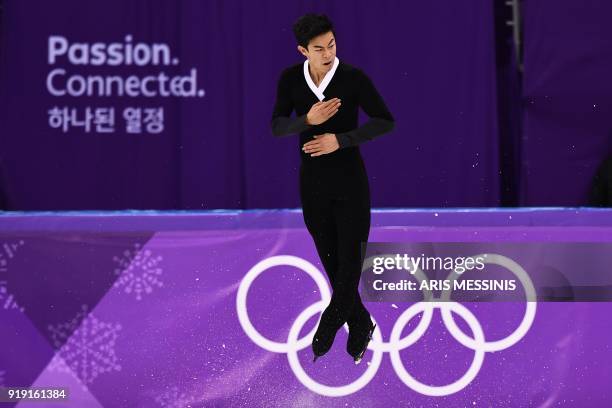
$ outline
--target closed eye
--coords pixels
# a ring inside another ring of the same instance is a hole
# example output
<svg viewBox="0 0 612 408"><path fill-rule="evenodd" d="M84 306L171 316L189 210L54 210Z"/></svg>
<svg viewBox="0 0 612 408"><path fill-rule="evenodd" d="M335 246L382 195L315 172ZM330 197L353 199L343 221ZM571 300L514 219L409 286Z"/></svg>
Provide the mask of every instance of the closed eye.
<svg viewBox="0 0 612 408"><path fill-rule="evenodd" d="M323 49L322 47L318 47L317 46L316 51L322 51ZM328 49L332 49L335 45L335 44L336 43L332 44L329 47L328 45Z"/></svg>

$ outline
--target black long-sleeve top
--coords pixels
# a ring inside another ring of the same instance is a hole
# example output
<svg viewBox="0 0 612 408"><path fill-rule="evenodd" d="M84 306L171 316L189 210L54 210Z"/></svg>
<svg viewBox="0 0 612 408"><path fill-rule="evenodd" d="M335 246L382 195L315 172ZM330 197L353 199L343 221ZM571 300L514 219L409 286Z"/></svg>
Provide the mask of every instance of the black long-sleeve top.
<svg viewBox="0 0 612 408"><path fill-rule="evenodd" d="M335 98L341 98L341 105L338 112L324 123L317 125L306 125L306 115L310 109L319 99L307 84L304 73L303 64L296 64L283 71L278 82L276 102L272 116L272 132L277 137L300 133L300 150L302 163L312 165L331 165L335 167L350 159L360 155L358 145L392 130L394 126L394 120L385 103L368 76L359 69L340 61L332 78L324 91L325 101ZM309 141L314 139L313 135L320 135L325 133L335 133L339 144L339 149L331 153L313 157L301 150L302 146ZM367 122L358 127L358 110L360 106L369 117ZM298 117L290 117L294 109Z"/></svg>
<svg viewBox="0 0 612 408"><path fill-rule="evenodd" d="M612 156L608 156L600 166L592 182L589 200L589 205L600 207L612 207Z"/></svg>

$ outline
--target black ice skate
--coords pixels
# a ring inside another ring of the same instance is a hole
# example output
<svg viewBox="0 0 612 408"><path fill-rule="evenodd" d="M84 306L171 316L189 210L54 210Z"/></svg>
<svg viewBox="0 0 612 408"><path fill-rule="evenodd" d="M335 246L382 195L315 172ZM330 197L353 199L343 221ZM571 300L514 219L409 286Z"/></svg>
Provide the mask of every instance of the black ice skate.
<svg viewBox="0 0 612 408"><path fill-rule="evenodd" d="M370 321L365 331L357 329L349 331L349 337L347 343L347 351L354 359L355 364L359 364L364 355L367 350L367 347L372 337L376 325Z"/></svg>
<svg viewBox="0 0 612 408"><path fill-rule="evenodd" d="M313 355L313 362L316 362L316 359L324 355L331 349L337 332L343 323L339 325L335 324L333 318L330 317L330 311L326 309L323 314L321 320L313 338L312 345Z"/></svg>

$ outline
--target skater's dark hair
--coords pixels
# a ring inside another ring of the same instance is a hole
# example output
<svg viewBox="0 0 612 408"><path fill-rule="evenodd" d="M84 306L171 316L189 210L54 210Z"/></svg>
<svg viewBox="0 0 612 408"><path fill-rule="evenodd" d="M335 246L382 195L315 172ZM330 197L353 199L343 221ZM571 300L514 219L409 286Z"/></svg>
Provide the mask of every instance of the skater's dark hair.
<svg viewBox="0 0 612 408"><path fill-rule="evenodd" d="M293 24L293 31L298 44L307 49L309 41L320 35L331 31L335 35L332 23L326 15L322 14L314 14L310 13L302 16Z"/></svg>

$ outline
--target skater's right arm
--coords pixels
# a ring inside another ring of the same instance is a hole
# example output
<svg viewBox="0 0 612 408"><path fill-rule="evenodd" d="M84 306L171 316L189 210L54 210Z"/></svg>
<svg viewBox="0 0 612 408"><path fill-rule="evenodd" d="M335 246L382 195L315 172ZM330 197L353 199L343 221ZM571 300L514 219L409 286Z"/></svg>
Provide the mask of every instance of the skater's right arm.
<svg viewBox="0 0 612 408"><path fill-rule="evenodd" d="M277 96L271 123L274 136L280 137L301 132L308 129L311 126L321 124L337 113L341 103L340 99L336 98L323 102L314 103L308 113L294 118L290 117L294 107L290 91L290 81L286 71L282 73L278 83Z"/></svg>
<svg viewBox="0 0 612 408"><path fill-rule="evenodd" d="M271 123L273 135L279 137L298 133L307 129L311 126L306 123L307 114L294 118L290 117L293 110L294 106L290 91L290 80L287 69L281 75L278 82L276 100Z"/></svg>

